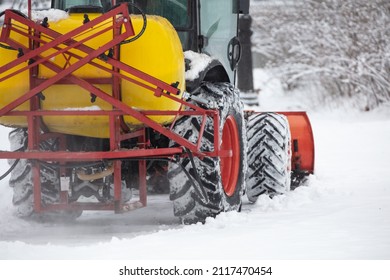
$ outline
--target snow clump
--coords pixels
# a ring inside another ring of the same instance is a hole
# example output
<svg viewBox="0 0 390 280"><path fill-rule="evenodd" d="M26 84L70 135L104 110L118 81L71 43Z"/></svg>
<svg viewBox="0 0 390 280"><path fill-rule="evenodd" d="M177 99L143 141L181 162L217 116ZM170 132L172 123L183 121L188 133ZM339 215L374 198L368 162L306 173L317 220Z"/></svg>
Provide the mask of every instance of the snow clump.
<svg viewBox="0 0 390 280"><path fill-rule="evenodd" d="M62 10L56 9L50 9L48 10L33 10L31 15L33 20L35 21L39 20L43 20L46 16L48 19L49 23L52 22L57 22L61 20L66 19L69 17L69 14L66 12Z"/></svg>
<svg viewBox="0 0 390 280"><path fill-rule="evenodd" d="M184 53L185 59L191 60L190 61L190 69L186 71L185 76L186 80L190 81L194 81L195 79L199 78L199 73L203 71L210 63L213 59L209 56L205 54L193 52L194 51L187 51L185 52Z"/></svg>

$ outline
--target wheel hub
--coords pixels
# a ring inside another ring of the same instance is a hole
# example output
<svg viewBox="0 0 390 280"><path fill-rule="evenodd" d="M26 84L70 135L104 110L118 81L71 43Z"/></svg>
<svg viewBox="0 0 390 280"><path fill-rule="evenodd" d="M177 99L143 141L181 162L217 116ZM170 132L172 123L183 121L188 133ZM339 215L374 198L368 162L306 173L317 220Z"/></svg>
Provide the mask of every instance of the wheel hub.
<svg viewBox="0 0 390 280"><path fill-rule="evenodd" d="M230 115L227 118L224 125L222 135L221 151L228 151L227 156L221 157L221 172L223 189L227 196L232 196L235 192L239 175L240 170L240 146L238 126L234 117Z"/></svg>

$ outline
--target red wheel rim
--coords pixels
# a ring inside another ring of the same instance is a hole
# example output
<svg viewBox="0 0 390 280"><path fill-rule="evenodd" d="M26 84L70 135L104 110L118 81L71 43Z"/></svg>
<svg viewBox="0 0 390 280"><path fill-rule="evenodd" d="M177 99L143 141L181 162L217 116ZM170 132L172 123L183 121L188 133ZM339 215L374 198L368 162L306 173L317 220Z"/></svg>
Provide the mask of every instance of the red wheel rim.
<svg viewBox="0 0 390 280"><path fill-rule="evenodd" d="M221 150L222 154L221 159L221 172L223 189L227 196L232 196L235 192L239 175L240 170L240 147L238 127L236 121L233 116L228 116L224 125L222 133L222 137Z"/></svg>

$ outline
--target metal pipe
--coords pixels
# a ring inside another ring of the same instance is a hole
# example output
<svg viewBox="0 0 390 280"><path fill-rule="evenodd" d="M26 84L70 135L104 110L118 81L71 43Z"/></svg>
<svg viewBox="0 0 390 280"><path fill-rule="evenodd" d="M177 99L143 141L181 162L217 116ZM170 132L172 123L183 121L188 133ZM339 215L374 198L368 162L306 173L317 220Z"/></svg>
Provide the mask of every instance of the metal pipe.
<svg viewBox="0 0 390 280"><path fill-rule="evenodd" d="M32 0L28 0L28 18L31 19L31 15L32 3L31 4Z"/></svg>

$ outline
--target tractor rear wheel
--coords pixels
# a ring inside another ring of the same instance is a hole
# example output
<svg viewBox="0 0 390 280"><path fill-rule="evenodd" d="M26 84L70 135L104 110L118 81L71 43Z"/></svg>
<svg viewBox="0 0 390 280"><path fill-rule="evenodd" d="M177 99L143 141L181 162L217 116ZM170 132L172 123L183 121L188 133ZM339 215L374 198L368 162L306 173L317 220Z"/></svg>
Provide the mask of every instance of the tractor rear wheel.
<svg viewBox="0 0 390 280"><path fill-rule="evenodd" d="M207 157L201 158L194 156L189 151L187 156L179 159L177 163L170 163L168 176L170 180L170 198L173 202L174 214L179 217L184 224L190 224L200 222L204 223L207 217L214 217L222 211L240 210L244 183L244 166L246 157L245 150L245 129L243 115L243 109L237 93L233 86L227 83L203 83L195 95L201 99L209 101L209 104L217 104L220 114L219 130L221 143L220 147L221 151L231 151L220 157ZM173 130L194 144L198 139L201 126L201 117L193 116L186 116L177 121ZM212 118L208 116L201 144L201 151L214 151L214 128ZM205 108L205 105L192 101L198 105ZM170 146L178 145L171 141Z"/></svg>
<svg viewBox="0 0 390 280"><path fill-rule="evenodd" d="M247 124L248 154L248 165L246 187L246 193L250 202L255 202L261 194L266 194L272 196L279 194L283 194L290 190L291 156L290 132L288 120L285 116L274 113L263 113L261 114L255 114L249 117Z"/></svg>
<svg viewBox="0 0 390 280"><path fill-rule="evenodd" d="M42 213L40 214L34 213L32 163L28 160L24 159L20 159L11 173L9 184L13 189L13 203L16 208L16 213L19 217L26 218L31 218L44 221L53 219L65 221L73 220L81 215L82 211L59 212L51 213ZM46 166L41 166L40 174L41 180L41 201L43 205L50 203L51 204L59 201L60 186L59 181L59 174L57 169ZM11 150L25 150L28 136L27 133L27 129L19 128L10 132L9 135ZM50 148L41 146L41 149L48 149ZM14 160L9 163L13 164Z"/></svg>

